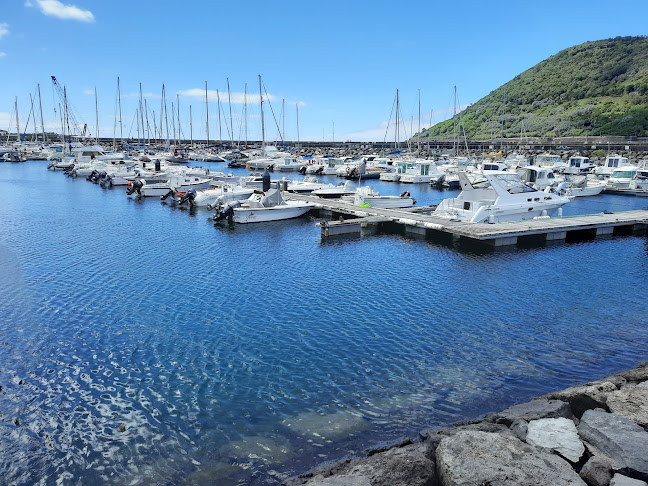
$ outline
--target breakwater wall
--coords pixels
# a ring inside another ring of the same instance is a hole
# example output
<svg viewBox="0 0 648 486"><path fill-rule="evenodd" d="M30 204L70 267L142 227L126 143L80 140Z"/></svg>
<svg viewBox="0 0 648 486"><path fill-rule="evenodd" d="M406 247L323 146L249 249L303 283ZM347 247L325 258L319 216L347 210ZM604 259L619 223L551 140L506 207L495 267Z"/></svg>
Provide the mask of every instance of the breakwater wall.
<svg viewBox="0 0 648 486"><path fill-rule="evenodd" d="M646 486L648 479L648 361L636 368L619 374L552 393L489 415L480 420L458 424L454 428L425 430L415 438L403 438L394 443L367 450L366 455L320 466L306 473L283 481L283 486L449 486L471 485L508 486L520 485L555 486Z"/></svg>

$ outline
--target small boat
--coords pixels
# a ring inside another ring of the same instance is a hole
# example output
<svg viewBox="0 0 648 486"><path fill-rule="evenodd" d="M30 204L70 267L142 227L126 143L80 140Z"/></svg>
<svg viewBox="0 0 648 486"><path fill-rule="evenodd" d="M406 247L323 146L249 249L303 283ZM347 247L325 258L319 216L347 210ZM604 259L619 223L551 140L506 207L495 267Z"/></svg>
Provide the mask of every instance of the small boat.
<svg viewBox="0 0 648 486"><path fill-rule="evenodd" d="M315 190L310 193L317 196L317 197L329 199L338 199L344 196L352 196L355 192L355 188L354 184L350 181L346 181L344 184L340 184L329 188Z"/></svg>
<svg viewBox="0 0 648 486"><path fill-rule="evenodd" d="M149 183L144 179L139 179L128 184L127 195L136 193L140 196L149 197L153 197L158 196L164 199L175 192L180 191L186 191L192 189L205 189L210 186L211 180L195 176L191 177L173 176L167 182L155 183Z"/></svg>
<svg viewBox="0 0 648 486"><path fill-rule="evenodd" d="M243 202L231 202L218 207L216 212L213 217L214 221L218 221L227 220L228 222L245 223L266 222L283 220L295 218L303 215L316 205L312 202L308 202L295 200L284 200L280 191L276 189L270 189L266 192L260 191L255 191L248 199Z"/></svg>
<svg viewBox="0 0 648 486"><path fill-rule="evenodd" d="M307 176L301 181L287 181L287 186L286 191L293 193L311 193L316 190L326 189L335 187L334 185L327 183L323 183L319 181L316 177L311 176Z"/></svg>
<svg viewBox="0 0 648 486"><path fill-rule="evenodd" d="M415 205L416 201L411 197L409 192L405 191L400 196L390 195L382 195L374 191L370 186L365 186L357 189L354 195L350 196L342 196L341 201L349 203L359 207L371 207L387 209L398 208L406 208Z"/></svg>
<svg viewBox="0 0 648 486"><path fill-rule="evenodd" d="M188 204L192 206L205 207L210 210L215 208L219 202L224 204L228 202L244 200L250 197L254 193L255 187L248 187L236 186L229 184L225 184L217 187L204 189L192 189L176 192L173 199L180 205Z"/></svg>
<svg viewBox="0 0 648 486"><path fill-rule="evenodd" d="M523 183L517 173L496 171L495 172L474 173L472 181L466 172L458 173L462 191L456 198L443 199L431 215L457 221L481 223L497 223L549 217L556 214L560 214L562 206L567 203L570 199L555 194L539 191Z"/></svg>

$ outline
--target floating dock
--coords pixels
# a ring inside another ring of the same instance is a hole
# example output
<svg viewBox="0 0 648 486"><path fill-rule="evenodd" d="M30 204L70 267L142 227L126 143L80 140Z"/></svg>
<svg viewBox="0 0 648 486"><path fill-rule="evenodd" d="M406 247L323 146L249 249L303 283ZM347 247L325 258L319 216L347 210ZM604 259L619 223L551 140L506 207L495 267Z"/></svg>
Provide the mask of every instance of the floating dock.
<svg viewBox="0 0 648 486"><path fill-rule="evenodd" d="M331 221L320 222L322 238L345 234L360 234L366 227L375 226L379 229L394 225L401 226L405 232L419 235L429 238L457 238L496 247L516 245L520 242L575 241L590 239L604 235L629 235L637 233L645 235L648 229L648 210L639 210L578 216L536 219L513 222L489 224L454 221L428 214L432 211L432 207L399 209L360 208L338 200L322 199L314 196L294 195L294 199L306 200L315 203L315 211L319 216L331 218Z"/></svg>

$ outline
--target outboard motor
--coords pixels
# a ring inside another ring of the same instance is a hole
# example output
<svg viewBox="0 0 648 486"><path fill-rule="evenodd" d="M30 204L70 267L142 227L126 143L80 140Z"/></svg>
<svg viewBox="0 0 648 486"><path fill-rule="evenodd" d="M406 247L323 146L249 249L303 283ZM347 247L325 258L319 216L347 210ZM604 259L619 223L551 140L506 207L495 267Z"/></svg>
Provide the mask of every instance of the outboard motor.
<svg viewBox="0 0 648 486"><path fill-rule="evenodd" d="M164 195L160 196L160 198L163 202L165 200L170 196L176 197L175 196L178 191L174 188L170 188L170 190Z"/></svg>
<svg viewBox="0 0 648 486"><path fill-rule="evenodd" d="M270 188L270 183L271 185L270 179L270 175L267 169L266 169L262 177L262 188L263 192L267 192Z"/></svg>
<svg viewBox="0 0 648 486"><path fill-rule="evenodd" d="M73 164L64 170L64 173L69 176L71 176L75 175L75 170L76 164Z"/></svg>
<svg viewBox="0 0 648 486"><path fill-rule="evenodd" d="M97 174L97 170L93 170L86 178L87 181L93 182Z"/></svg>
<svg viewBox="0 0 648 486"><path fill-rule="evenodd" d="M227 219L228 223L233 223L234 208L242 206L239 201L233 201L228 203L223 206L219 206L216 213L214 214L213 219L216 222L223 221L221 220Z"/></svg>
<svg viewBox="0 0 648 486"><path fill-rule="evenodd" d="M108 176L106 172L104 171L99 171L101 172L97 172L93 181L91 181L97 184L101 184L103 180L107 178Z"/></svg>
<svg viewBox="0 0 648 486"><path fill-rule="evenodd" d="M300 167L299 172L300 174L305 175L306 173L306 169L308 168L304 165L305 166Z"/></svg>
<svg viewBox="0 0 648 486"><path fill-rule="evenodd" d="M136 191L138 195L141 195L141 188L144 184L140 180L136 180L131 183L129 183L127 190L127 195L133 195Z"/></svg>
<svg viewBox="0 0 648 486"><path fill-rule="evenodd" d="M317 170L316 168L316 175L322 175L324 171L324 167L322 166L321 166L320 167L319 166Z"/></svg>
<svg viewBox="0 0 648 486"><path fill-rule="evenodd" d="M401 193L400 197L403 198L408 198L410 197L410 193L407 191L405 191Z"/></svg>
<svg viewBox="0 0 648 486"><path fill-rule="evenodd" d="M107 187L106 186L112 187L113 183L112 180L112 176L108 175L107 175L100 181L100 185L103 187Z"/></svg>
<svg viewBox="0 0 648 486"><path fill-rule="evenodd" d="M180 197L178 203L182 205L183 204L187 202L189 202L192 206L194 201L196 196L196 192L194 189L190 189L190 190Z"/></svg>

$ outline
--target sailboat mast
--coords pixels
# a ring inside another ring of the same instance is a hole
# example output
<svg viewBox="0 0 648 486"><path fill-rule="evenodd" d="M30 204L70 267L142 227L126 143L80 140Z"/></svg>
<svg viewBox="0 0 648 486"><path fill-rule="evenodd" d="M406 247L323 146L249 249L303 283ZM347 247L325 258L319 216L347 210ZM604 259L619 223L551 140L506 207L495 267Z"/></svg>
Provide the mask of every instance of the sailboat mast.
<svg viewBox="0 0 648 486"><path fill-rule="evenodd" d="M229 82L229 78L227 77L228 100L230 119L230 126L231 130L230 137L231 145L233 148L233 121L232 117L231 100L230 86Z"/></svg>
<svg viewBox="0 0 648 486"><path fill-rule="evenodd" d="M395 128L395 149L399 148L399 89L397 89L396 98L396 109Z"/></svg>
<svg viewBox="0 0 648 486"><path fill-rule="evenodd" d="M265 152L265 133L264 124L263 105L262 86L261 75L258 75L259 79L259 83L260 105L261 117L262 139L262 150L264 154Z"/></svg>
<svg viewBox="0 0 648 486"><path fill-rule="evenodd" d="M207 147L209 147L209 119L208 102L208 98L207 81L205 81L205 90L206 110L206 129L207 143Z"/></svg>
<svg viewBox="0 0 648 486"><path fill-rule="evenodd" d="M96 127L95 138L97 143L99 143L99 131L98 110L98 103L97 90L95 85L95 101L96 121Z"/></svg>
<svg viewBox="0 0 648 486"><path fill-rule="evenodd" d="M221 109L219 91L218 89L216 90L217 96L217 103L219 122L219 143L223 142L222 141L222 132L221 113Z"/></svg>
<svg viewBox="0 0 648 486"><path fill-rule="evenodd" d="M245 135L245 145L247 149L248 142L247 121L247 83L245 83L244 100L244 115Z"/></svg>
<svg viewBox="0 0 648 486"><path fill-rule="evenodd" d="M417 152L420 153L420 148L421 128L421 103L420 88L418 91L419 98L418 96L418 127L417 148Z"/></svg>
<svg viewBox="0 0 648 486"><path fill-rule="evenodd" d="M17 95L15 98L15 102L16 122L16 132L17 142L19 143L21 142L20 135L19 121L18 110Z"/></svg>
<svg viewBox="0 0 648 486"><path fill-rule="evenodd" d="M296 103L296 113L297 131L297 144L299 148L300 143L299 124L299 116L298 107L298 103Z"/></svg>
<svg viewBox="0 0 648 486"><path fill-rule="evenodd" d="M456 107L457 89L455 84L454 89L454 100L453 121L453 155L457 156L456 152L457 148L456 122Z"/></svg>
<svg viewBox="0 0 648 486"><path fill-rule="evenodd" d="M179 98L179 94L177 94L177 111L178 131L178 137L176 141L178 145L180 143L181 135L180 113L180 107Z"/></svg>
<svg viewBox="0 0 648 486"><path fill-rule="evenodd" d="M122 147L123 145L123 134L122 113L121 101L120 88L120 79L119 76L117 80L118 94L119 115L120 131L120 143Z"/></svg>
<svg viewBox="0 0 648 486"><path fill-rule="evenodd" d="M40 109L41 126L43 138L43 143L46 143L46 139L45 135L44 124L42 106L42 101L41 97L40 84L38 84L39 103Z"/></svg>
<svg viewBox="0 0 648 486"><path fill-rule="evenodd" d="M192 106L191 104L189 108L190 114L190 145L193 146L193 137L192 118Z"/></svg>
<svg viewBox="0 0 648 486"><path fill-rule="evenodd" d="M285 98L283 98L282 101L282 138L285 142L286 139L285 134Z"/></svg>
<svg viewBox="0 0 648 486"><path fill-rule="evenodd" d="M142 132L141 136L142 140L141 143L143 144L145 141L145 135L144 114L144 108L142 90L142 85L140 81L139 86L140 95L139 100L139 111L142 130Z"/></svg>

